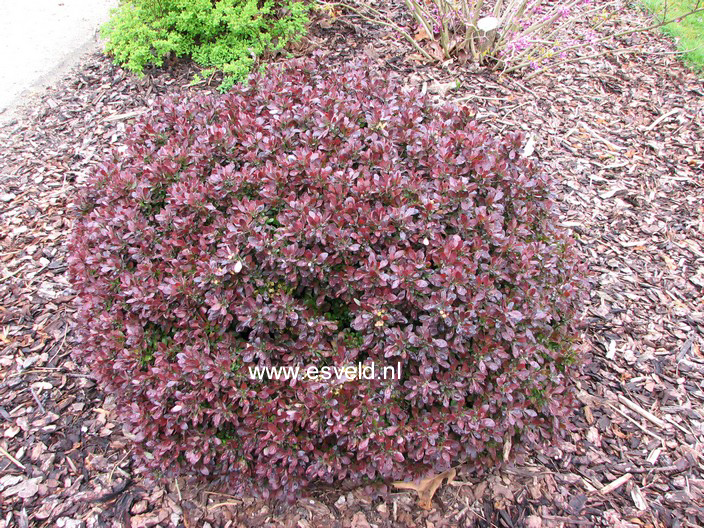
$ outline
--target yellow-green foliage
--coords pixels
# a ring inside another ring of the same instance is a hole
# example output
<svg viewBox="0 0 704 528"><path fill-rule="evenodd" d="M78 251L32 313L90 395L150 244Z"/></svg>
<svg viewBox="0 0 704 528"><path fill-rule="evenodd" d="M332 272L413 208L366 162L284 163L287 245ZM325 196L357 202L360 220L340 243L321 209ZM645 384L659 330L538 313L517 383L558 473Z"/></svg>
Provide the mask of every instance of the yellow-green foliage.
<svg viewBox="0 0 704 528"><path fill-rule="evenodd" d="M236 82L245 79L259 55L268 50L282 49L288 42L299 40L306 32L308 7L301 2L286 0L264 0L259 6L257 0L125 0L113 12L110 20L103 28L103 36L107 39L106 52L114 56L117 62L139 75L148 64L161 65L165 57L171 53L179 57L189 57L209 73L220 70L225 75L220 90L226 91Z"/></svg>
<svg viewBox="0 0 704 528"><path fill-rule="evenodd" d="M663 31L677 40L678 48L683 51L685 60L696 70L704 73L704 12L700 12L684 18L679 21L663 27ZM658 20L669 19L682 15L699 6L696 0L644 0L645 6L656 16Z"/></svg>

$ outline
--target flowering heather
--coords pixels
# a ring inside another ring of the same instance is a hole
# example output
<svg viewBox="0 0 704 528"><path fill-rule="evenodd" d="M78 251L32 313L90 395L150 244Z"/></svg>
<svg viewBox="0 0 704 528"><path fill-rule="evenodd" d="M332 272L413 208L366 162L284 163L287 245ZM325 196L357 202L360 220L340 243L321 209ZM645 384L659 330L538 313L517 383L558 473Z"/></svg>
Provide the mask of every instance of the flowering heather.
<svg viewBox="0 0 704 528"><path fill-rule="evenodd" d="M312 62L296 62L253 79L225 96L166 98L128 132L127 141L96 169L77 204L79 212L71 242L70 272L80 301L78 357L91 368L104 389L115 396L120 416L133 436L141 467L168 475L197 474L223 477L231 491L289 498L314 482L365 482L376 479L406 479L468 460L480 466L500 460L505 441L532 447L549 444L564 431L572 406L576 371L575 318L583 294L580 266L571 240L558 229L551 194L551 177L521 155L523 139L517 133L498 138L474 121L470 109L435 106L417 91L408 92L364 63L329 72ZM400 367L401 379L251 379L250 366L341 366L371 363Z"/></svg>

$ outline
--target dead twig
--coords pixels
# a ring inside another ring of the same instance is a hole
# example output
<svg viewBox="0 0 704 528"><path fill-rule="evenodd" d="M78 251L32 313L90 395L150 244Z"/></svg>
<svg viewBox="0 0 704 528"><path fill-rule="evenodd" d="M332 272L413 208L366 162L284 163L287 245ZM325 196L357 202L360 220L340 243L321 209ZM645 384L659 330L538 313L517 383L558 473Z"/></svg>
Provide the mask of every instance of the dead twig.
<svg viewBox="0 0 704 528"><path fill-rule="evenodd" d="M111 122L125 120L137 117L147 112L145 108L144 110L136 110L123 113L119 114L115 114L107 117L103 120L106 122Z"/></svg>
<svg viewBox="0 0 704 528"><path fill-rule="evenodd" d="M602 487L599 491L601 494L606 495L612 492L620 487L627 482L632 479L633 475L631 473L627 473L619 477L610 483Z"/></svg>
<svg viewBox="0 0 704 528"><path fill-rule="evenodd" d="M677 108L670 111L656 119L651 125L646 128L646 132L650 132L651 131L656 127L663 121L669 117L678 113L683 110L681 109L683 108Z"/></svg>
<svg viewBox="0 0 704 528"><path fill-rule="evenodd" d="M664 444L664 439L658 435L649 430L640 424L635 420L622 411L616 407L610 404L608 404L612 409L632 423L642 431L647 434L651 436L659 441Z"/></svg>
<svg viewBox="0 0 704 528"><path fill-rule="evenodd" d="M125 476L129 477L129 475L118 467L127 457L131 454L132 450L130 450L114 465L108 477L108 483L110 483L114 474L115 471L119 469L121 473Z"/></svg>
<svg viewBox="0 0 704 528"><path fill-rule="evenodd" d="M39 408L41 413L45 415L46 411L43 405L38 398L32 387L30 387L30 391L32 396L34 400L37 404Z"/></svg>
<svg viewBox="0 0 704 528"><path fill-rule="evenodd" d="M23 464L8 452L2 447L0 445L0 454L1 454L9 459L10 461L21 469L25 470L26 468Z"/></svg>
<svg viewBox="0 0 704 528"><path fill-rule="evenodd" d="M661 428L666 429L667 425L666 422L641 407L641 406L630 400L621 394L618 394L618 401L627 407L634 412L635 412Z"/></svg>

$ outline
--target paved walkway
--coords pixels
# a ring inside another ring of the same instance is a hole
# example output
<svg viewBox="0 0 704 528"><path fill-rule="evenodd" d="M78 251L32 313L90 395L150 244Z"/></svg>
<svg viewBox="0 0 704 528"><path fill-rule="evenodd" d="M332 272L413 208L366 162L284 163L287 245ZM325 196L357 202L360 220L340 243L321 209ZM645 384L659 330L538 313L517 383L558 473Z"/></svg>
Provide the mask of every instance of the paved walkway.
<svg viewBox="0 0 704 528"><path fill-rule="evenodd" d="M109 16L110 8L118 4L116 0L0 0L0 114L28 101L27 97L60 79L84 54L98 47L98 28Z"/></svg>

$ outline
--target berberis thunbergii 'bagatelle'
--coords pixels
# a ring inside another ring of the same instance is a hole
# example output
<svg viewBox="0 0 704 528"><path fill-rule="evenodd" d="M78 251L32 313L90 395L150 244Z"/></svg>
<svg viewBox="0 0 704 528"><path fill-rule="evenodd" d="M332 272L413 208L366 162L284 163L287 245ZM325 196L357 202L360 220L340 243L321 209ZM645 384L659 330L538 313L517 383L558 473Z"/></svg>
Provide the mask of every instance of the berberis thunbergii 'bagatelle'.
<svg viewBox="0 0 704 528"><path fill-rule="evenodd" d="M120 417L134 436L139 462L156 471L224 476L233 491L290 497L315 481L406 479L471 459L478 465L500 459L504 442L533 447L552 442L568 422L577 372L575 315L582 300L583 278L572 241L558 229L551 192L552 177L521 156L522 137L512 132L499 139L475 122L471 109L435 105L416 90L406 90L365 63L332 73L309 60L274 69L225 95L163 99L128 131L124 150L117 150L96 169L81 197L71 244L70 271L80 300L78 356L93 370L103 388L116 396ZM250 379L251 366L339 366L370 363L400 367L401 379Z"/></svg>

